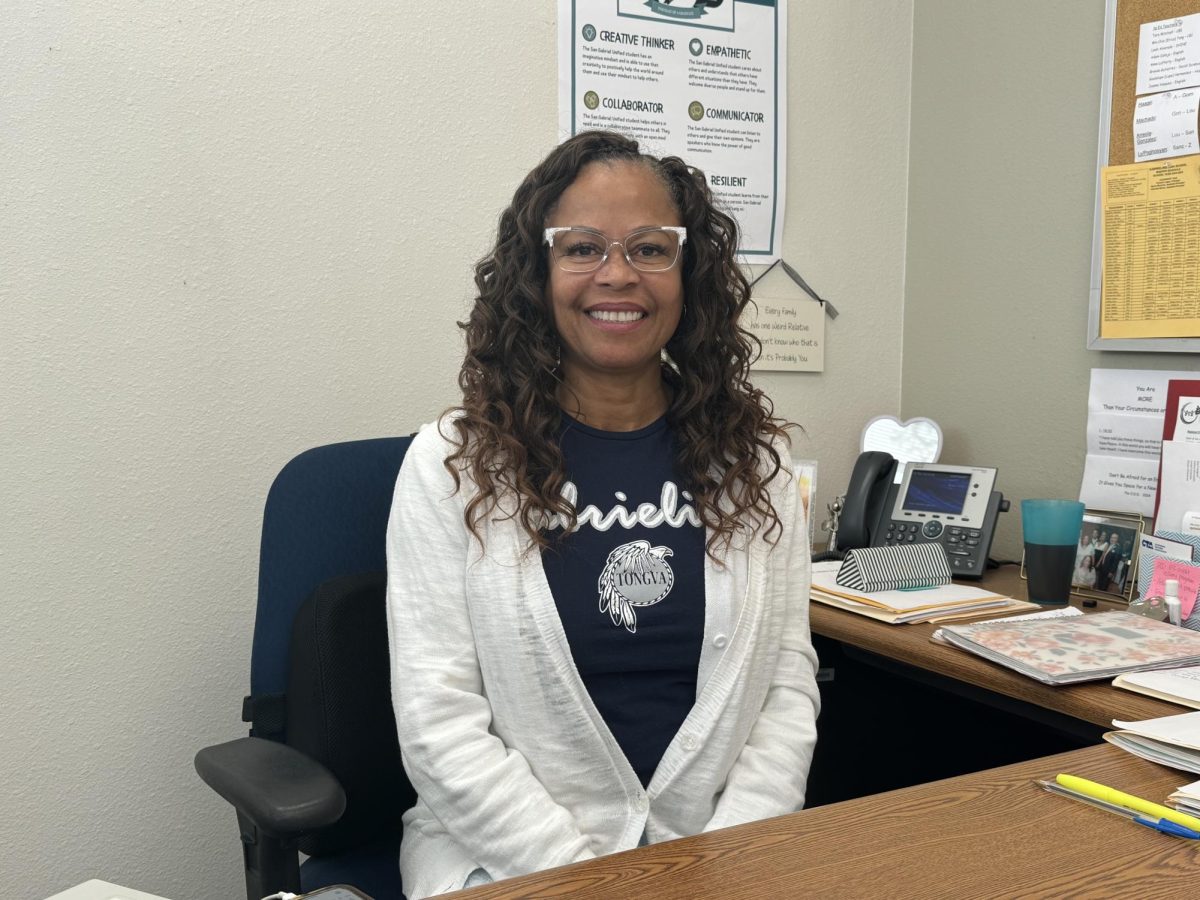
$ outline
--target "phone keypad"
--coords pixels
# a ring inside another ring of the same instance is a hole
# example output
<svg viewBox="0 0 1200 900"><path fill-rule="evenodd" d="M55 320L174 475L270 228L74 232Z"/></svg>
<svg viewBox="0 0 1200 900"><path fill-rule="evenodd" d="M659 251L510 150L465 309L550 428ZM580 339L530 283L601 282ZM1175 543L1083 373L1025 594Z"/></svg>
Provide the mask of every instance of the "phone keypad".
<svg viewBox="0 0 1200 900"><path fill-rule="evenodd" d="M980 545L982 536L980 530L955 526L943 526L940 521L933 520L920 524L889 521L884 538L884 544L891 546L914 542L919 538L924 541L940 541L945 549L951 569L971 571L975 568L977 551L973 549Z"/></svg>

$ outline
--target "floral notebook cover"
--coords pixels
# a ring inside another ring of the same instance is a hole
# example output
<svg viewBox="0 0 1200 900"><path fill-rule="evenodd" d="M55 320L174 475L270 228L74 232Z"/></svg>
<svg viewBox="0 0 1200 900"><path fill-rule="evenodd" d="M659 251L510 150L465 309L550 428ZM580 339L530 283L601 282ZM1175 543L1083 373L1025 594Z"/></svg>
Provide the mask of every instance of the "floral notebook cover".
<svg viewBox="0 0 1200 900"><path fill-rule="evenodd" d="M1048 684L1062 684L1107 678L1126 672L1190 665L1200 662L1200 633L1125 612L1106 612L1066 618L1019 621L1004 620L964 625L948 625L941 630L947 642Z"/></svg>

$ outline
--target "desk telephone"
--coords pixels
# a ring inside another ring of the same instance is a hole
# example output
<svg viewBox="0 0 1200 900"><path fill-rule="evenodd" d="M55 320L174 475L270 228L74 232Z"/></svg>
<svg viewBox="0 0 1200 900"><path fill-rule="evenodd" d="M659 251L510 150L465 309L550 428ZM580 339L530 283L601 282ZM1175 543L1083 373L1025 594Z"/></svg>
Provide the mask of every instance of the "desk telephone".
<svg viewBox="0 0 1200 900"><path fill-rule="evenodd" d="M882 546L906 543L940 543L945 551L954 577L981 578L984 572L999 513L1009 510L1009 504L995 488L996 468L947 465L935 463L908 463L900 483L895 483L897 463L890 454L878 451L863 452L855 463L835 534L835 549L841 551L869 546Z"/></svg>

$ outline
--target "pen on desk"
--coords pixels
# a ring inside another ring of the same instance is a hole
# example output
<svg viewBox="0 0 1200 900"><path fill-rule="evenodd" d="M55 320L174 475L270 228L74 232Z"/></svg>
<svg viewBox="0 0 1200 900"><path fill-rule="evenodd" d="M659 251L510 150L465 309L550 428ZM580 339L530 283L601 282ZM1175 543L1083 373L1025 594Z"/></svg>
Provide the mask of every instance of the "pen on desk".
<svg viewBox="0 0 1200 900"><path fill-rule="evenodd" d="M1181 825L1164 818L1150 818L1132 809L1104 801L1094 797L1071 790L1051 781L1040 780L1036 782L1047 791L1062 796L1085 803L1099 809L1116 814L1129 819L1138 824L1171 836L1200 841L1200 832Z"/></svg>
<svg viewBox="0 0 1200 900"><path fill-rule="evenodd" d="M1060 774L1056 776L1056 783L1072 792L1114 805L1132 810L1152 818L1165 819L1190 830L1200 832L1200 819L1167 807L1076 776Z"/></svg>

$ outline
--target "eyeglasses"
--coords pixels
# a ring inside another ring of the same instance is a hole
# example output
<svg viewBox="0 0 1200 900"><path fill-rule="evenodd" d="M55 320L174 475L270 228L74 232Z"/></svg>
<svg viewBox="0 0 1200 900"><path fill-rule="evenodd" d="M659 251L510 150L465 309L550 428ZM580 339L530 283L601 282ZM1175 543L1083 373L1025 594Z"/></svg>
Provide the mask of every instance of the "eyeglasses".
<svg viewBox="0 0 1200 900"><path fill-rule="evenodd" d="M636 230L619 241L610 240L606 235L593 229L575 226L545 228L544 238L557 265L567 272L584 273L596 271L604 265L613 246L620 246L626 260L632 268L645 272L659 272L669 270L675 265L687 236L685 227L671 226L652 227Z"/></svg>

